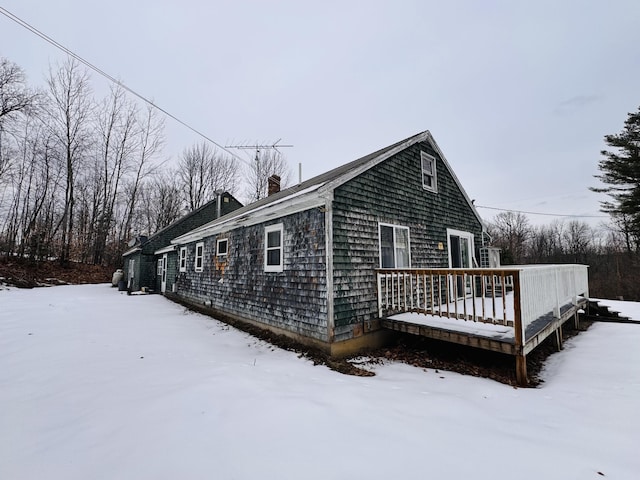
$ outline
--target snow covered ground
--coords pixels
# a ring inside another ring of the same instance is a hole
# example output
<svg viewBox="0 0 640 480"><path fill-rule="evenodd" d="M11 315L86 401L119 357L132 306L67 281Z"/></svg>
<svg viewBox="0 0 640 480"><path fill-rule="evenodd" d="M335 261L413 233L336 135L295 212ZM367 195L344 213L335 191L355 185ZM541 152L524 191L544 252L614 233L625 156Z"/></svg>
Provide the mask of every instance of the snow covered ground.
<svg viewBox="0 0 640 480"><path fill-rule="evenodd" d="M545 381L538 389L516 389L490 380L390 363L376 366L374 378L345 376L281 350L209 318L189 312L159 296L126 296L105 285L0 290L0 480L54 479L440 479L640 479L640 325L601 323L567 342L563 351L550 357L543 375ZM618 308L633 318L640 318L640 305L630 303Z"/></svg>

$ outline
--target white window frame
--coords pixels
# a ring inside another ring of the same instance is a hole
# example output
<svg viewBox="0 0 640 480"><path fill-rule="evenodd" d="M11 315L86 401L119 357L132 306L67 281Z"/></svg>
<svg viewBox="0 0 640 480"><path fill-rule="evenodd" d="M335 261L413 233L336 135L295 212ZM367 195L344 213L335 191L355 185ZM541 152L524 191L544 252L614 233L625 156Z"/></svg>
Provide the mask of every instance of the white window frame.
<svg viewBox="0 0 640 480"><path fill-rule="evenodd" d="M162 258L158 258L157 263L156 275L159 276L161 276L163 272L163 260Z"/></svg>
<svg viewBox="0 0 640 480"><path fill-rule="evenodd" d="M204 265L204 242L200 242L195 244L195 251L194 270L197 272L202 272ZM201 251L198 253L199 249Z"/></svg>
<svg viewBox="0 0 640 480"><path fill-rule="evenodd" d="M229 245L228 238L222 238L217 240L216 245L216 256L219 257L225 257L228 255L228 251ZM222 244L226 244L226 247L224 253L220 253L220 245Z"/></svg>
<svg viewBox="0 0 640 480"><path fill-rule="evenodd" d="M421 151L421 170L422 174L421 179L423 187L425 190L437 193L437 180L436 159L434 156L430 155L423 151ZM431 178L431 185L425 184L425 178ZM431 172L429 173L426 165L431 165Z"/></svg>
<svg viewBox="0 0 640 480"><path fill-rule="evenodd" d="M380 268L411 268L412 262L411 253L411 249L410 228L406 226L379 222L378 227L379 239L379 262ZM388 227L393 229L393 257L394 267L383 267L382 264L383 260L382 249L382 239L381 235L383 227ZM397 230L399 229L406 230L407 234L408 262L408 267L398 267L397 248L398 250L397 239Z"/></svg>
<svg viewBox="0 0 640 480"><path fill-rule="evenodd" d="M264 272L282 272L284 269L284 244L283 223L272 225L265 227L264 246ZM269 233L273 232L279 232L280 236L280 245L277 247L268 247L268 241ZM279 253L280 263L276 265L277 264L268 265L268 252L279 248Z"/></svg>
<svg viewBox="0 0 640 480"><path fill-rule="evenodd" d="M179 251L179 271L182 272L186 272L187 270L187 247L181 247Z"/></svg>

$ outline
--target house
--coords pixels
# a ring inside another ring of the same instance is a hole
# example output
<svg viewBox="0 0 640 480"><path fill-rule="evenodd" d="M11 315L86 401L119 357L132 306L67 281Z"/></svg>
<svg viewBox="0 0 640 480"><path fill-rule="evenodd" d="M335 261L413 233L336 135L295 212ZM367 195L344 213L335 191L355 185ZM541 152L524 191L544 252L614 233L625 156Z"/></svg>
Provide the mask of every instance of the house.
<svg viewBox="0 0 640 480"><path fill-rule="evenodd" d="M170 240L209 222L213 219L218 218L242 207L241 203L236 200L231 194L225 192L219 194L216 198L172 223L149 237L139 235L129 243L130 249L123 254L125 279L129 291L138 291L144 289L154 291L163 292L167 289L172 289L177 269L177 255Z"/></svg>
<svg viewBox="0 0 640 480"><path fill-rule="evenodd" d="M174 289L165 291L170 298L228 320L252 324L293 338L300 342L318 347L333 355L341 355L385 343L389 332L381 327L377 289L377 269L440 268L472 268L476 265L476 251L483 243L483 224L475 208L431 134L425 131L232 212L173 239L171 243L179 253L179 270Z"/></svg>

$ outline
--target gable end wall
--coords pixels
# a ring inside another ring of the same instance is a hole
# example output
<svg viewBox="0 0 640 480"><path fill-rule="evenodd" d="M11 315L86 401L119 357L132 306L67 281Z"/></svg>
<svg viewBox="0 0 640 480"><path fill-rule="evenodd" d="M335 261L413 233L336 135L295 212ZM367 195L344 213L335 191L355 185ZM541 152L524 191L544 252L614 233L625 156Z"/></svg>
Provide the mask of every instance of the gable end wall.
<svg viewBox="0 0 640 480"><path fill-rule="evenodd" d="M346 340L377 328L377 299L375 269L380 267L379 253L378 226L379 222L410 227L411 260L413 268L448 268L447 228L473 232L476 246L480 246L482 226L444 163L428 143L422 142L408 148L336 189L333 203L334 279L334 303L335 341ZM420 153L421 149L435 157L437 164L437 193L426 191L422 185Z"/></svg>

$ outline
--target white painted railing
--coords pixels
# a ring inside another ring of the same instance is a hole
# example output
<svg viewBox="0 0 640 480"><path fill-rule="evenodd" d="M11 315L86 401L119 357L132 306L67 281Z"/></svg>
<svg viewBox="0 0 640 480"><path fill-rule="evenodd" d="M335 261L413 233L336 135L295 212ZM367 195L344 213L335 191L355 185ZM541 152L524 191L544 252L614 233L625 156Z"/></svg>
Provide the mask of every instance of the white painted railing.
<svg viewBox="0 0 640 480"><path fill-rule="evenodd" d="M377 269L378 308L380 319L399 313L414 312L458 320L498 324L513 327L516 343L523 344L525 330L533 321L550 314L559 319L562 307L568 304L576 305L580 296L588 297L588 284L587 265L533 265L506 267L497 269Z"/></svg>

